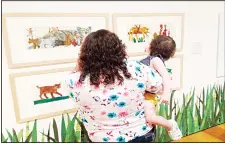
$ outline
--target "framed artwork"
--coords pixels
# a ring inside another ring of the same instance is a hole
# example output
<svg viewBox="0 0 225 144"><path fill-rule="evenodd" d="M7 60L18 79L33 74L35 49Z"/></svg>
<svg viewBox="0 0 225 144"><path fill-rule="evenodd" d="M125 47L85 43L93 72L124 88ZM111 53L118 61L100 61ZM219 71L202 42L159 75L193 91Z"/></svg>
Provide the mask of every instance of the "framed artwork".
<svg viewBox="0 0 225 144"><path fill-rule="evenodd" d="M113 14L113 30L122 40L126 45L127 47L127 53L131 56L137 56L144 55L145 53L145 49L150 43L152 39L158 35L165 35L170 36L175 40L177 47L177 52L181 52L183 47L184 27L184 14L182 13L165 14L161 13L144 13L146 14L138 13L129 13L125 14Z"/></svg>
<svg viewBox="0 0 225 144"><path fill-rule="evenodd" d="M60 69L46 70L20 73L16 73L10 74L10 80L15 112L17 123L23 123L28 121L32 121L36 119L40 119L47 118L59 115L66 113L76 112L76 106L73 101L69 99L69 97L67 93L68 91L64 82L66 77L74 68L62 68Z"/></svg>
<svg viewBox="0 0 225 144"><path fill-rule="evenodd" d="M67 63L70 63L76 61L82 42L86 35L93 31L101 29L109 29L109 19L108 14L99 14L61 13L7 13L3 15L3 36L5 44L6 54L8 61L9 68L17 68L48 65Z"/></svg>
<svg viewBox="0 0 225 144"><path fill-rule="evenodd" d="M169 60L165 62L166 67L171 77L171 84L172 84L171 88L174 90L178 90L182 88L183 86L183 56L182 54L178 54L176 55L172 58ZM143 56L129 57L128 60L135 60L139 61L143 59L148 56L141 55Z"/></svg>
<svg viewBox="0 0 225 144"><path fill-rule="evenodd" d="M216 69L217 73L217 78L222 77L224 77L225 73L225 69L224 71L225 67L224 66L225 58L224 51L225 53L224 48L225 50L224 43L224 13L220 13L219 15L218 24L218 39L217 54L217 71Z"/></svg>

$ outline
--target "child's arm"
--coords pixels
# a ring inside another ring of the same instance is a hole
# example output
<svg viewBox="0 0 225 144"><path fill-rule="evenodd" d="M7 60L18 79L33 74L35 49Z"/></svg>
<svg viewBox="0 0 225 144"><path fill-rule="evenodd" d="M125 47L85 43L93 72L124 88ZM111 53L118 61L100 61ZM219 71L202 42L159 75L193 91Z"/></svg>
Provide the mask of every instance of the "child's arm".
<svg viewBox="0 0 225 144"><path fill-rule="evenodd" d="M163 91L161 95L160 101L164 103L168 103L169 99L169 97L168 97L170 93L170 76L164 64L160 58L156 57L157 58L152 59L152 64L154 68L161 76L163 80Z"/></svg>

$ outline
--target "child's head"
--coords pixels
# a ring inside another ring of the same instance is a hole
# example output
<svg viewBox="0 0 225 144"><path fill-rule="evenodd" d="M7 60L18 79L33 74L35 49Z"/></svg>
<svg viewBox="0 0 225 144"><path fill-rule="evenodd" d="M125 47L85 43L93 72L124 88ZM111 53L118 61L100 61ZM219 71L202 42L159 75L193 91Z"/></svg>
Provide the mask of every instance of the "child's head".
<svg viewBox="0 0 225 144"><path fill-rule="evenodd" d="M161 55L161 56L165 62L166 61L169 60L173 55L174 57L174 55L176 51L176 44L175 42L171 37L162 35L159 35L151 41L149 48L150 55L153 56Z"/></svg>

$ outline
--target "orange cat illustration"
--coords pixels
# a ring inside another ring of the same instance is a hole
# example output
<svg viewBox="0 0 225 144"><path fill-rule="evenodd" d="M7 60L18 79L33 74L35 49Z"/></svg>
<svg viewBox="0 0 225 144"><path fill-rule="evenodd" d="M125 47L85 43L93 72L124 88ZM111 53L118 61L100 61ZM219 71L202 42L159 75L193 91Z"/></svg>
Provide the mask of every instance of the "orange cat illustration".
<svg viewBox="0 0 225 144"><path fill-rule="evenodd" d="M57 89L58 89L62 86L60 84L56 84L52 86L44 86L40 87L38 86L36 87L40 89L40 98L43 99L42 96L42 95L46 96L44 97L48 99L47 95L45 94L49 94L47 93L51 94L52 98L54 98L56 97L52 94L57 94L61 96L63 95L58 92L57 93Z"/></svg>
<svg viewBox="0 0 225 144"><path fill-rule="evenodd" d="M29 38L29 39L28 43L31 44L32 43L33 44L33 48L36 49L37 47L40 48L40 45L38 44L39 40L38 38L34 39Z"/></svg>

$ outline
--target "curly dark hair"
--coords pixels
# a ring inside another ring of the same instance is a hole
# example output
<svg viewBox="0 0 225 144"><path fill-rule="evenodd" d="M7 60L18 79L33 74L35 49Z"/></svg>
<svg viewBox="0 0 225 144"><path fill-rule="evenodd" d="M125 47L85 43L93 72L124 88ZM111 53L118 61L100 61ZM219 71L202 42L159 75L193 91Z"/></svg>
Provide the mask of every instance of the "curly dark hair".
<svg viewBox="0 0 225 144"><path fill-rule="evenodd" d="M150 55L152 56L156 56L160 55L163 59L165 61L166 61L173 56L174 56L174 55L176 51L176 44L172 37L161 35L159 35L151 41L149 49L150 49Z"/></svg>
<svg viewBox="0 0 225 144"><path fill-rule="evenodd" d="M105 84L105 85L112 84L114 83L116 78L119 80L120 84L124 81L124 79L120 72L122 72L126 79L127 78L131 78L131 74L128 71L127 66L125 62L127 59L126 47L118 37L116 34L107 30L102 29L95 32L90 33L85 39L81 47L78 65L80 69L81 73L79 81L80 82L82 83L87 75L91 76L90 77L90 84L96 85L98 86L101 82Z"/></svg>

